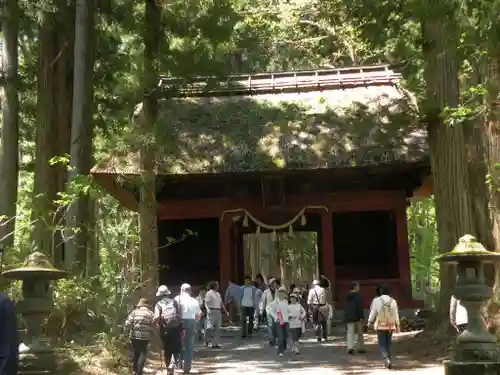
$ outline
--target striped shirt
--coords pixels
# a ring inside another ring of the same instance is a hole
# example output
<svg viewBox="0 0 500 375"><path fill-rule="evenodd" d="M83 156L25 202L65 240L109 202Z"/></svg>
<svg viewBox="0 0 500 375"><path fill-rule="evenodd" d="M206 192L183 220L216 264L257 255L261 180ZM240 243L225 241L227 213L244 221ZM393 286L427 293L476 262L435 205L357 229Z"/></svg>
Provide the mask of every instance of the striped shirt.
<svg viewBox="0 0 500 375"><path fill-rule="evenodd" d="M152 336L153 330L154 315L152 311L148 308L144 307L140 307L135 309L131 312L126 320L125 325L125 329L129 332L129 336L131 339L150 340Z"/></svg>

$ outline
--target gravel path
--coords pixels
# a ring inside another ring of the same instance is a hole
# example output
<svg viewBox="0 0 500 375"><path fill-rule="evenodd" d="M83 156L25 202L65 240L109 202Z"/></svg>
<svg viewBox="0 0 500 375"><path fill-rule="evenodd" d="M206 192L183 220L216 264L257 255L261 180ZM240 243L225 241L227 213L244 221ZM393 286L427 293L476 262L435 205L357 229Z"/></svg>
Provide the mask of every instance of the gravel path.
<svg viewBox="0 0 500 375"><path fill-rule="evenodd" d="M346 375L350 374L361 375L383 375L395 372L401 375L417 374L422 375L442 375L444 372L442 364L430 363L423 363L421 359L411 358L411 353L397 353L397 341L394 346L396 354L392 371L385 369L379 357L376 344L373 336L368 335L366 348L368 352L363 355L347 356L345 349L345 343L340 334L325 343L318 344L310 332L306 333L299 355L292 356L278 357L275 349L270 347L265 340L265 335L262 330L251 339L241 339L235 329L229 329L224 332L222 342L223 348L219 350L207 349L202 346L197 346L194 358L194 373L217 375L273 375L277 374L316 375ZM150 362L149 368L160 368L160 363L157 359ZM159 375L165 373L160 371L155 373Z"/></svg>

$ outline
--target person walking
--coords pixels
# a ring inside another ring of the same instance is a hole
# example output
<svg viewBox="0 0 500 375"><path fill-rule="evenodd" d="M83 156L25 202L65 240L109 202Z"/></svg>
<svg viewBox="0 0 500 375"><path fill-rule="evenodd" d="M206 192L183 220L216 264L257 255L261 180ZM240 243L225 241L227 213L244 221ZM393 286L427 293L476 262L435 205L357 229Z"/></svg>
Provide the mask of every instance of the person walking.
<svg viewBox="0 0 500 375"><path fill-rule="evenodd" d="M198 297L197 298L198 303L202 314L200 318L197 322L197 332L196 334L199 341L204 342L205 340L205 332L207 317L207 312L205 304L205 300L206 292L207 292L206 287L205 288L204 286L200 288Z"/></svg>
<svg viewBox="0 0 500 375"><path fill-rule="evenodd" d="M182 340L183 331L182 322L182 314L181 309L177 301L172 297L171 292L165 285L161 285L158 289L156 295L159 299L154 309L154 319L158 326L159 327L160 335L164 350L164 357L165 365L169 374L173 373L174 367L181 368ZM175 360L172 362L172 356Z"/></svg>
<svg viewBox="0 0 500 375"><path fill-rule="evenodd" d="M381 296L374 299L372 303L371 309L368 320L368 327L376 331L380 352L385 363L385 367L389 369L392 368L392 343L393 333L400 333L400 325L398 305L395 299L390 296L390 290L388 286L381 286Z"/></svg>
<svg viewBox="0 0 500 375"><path fill-rule="evenodd" d="M302 335L303 326L306 315L305 310L299 301L300 295L300 291L298 292L292 292L289 297L289 332L291 337L292 345L292 350L294 354L299 354L299 340Z"/></svg>
<svg viewBox="0 0 500 375"><path fill-rule="evenodd" d="M220 349L220 333L222 321L222 316L221 311L223 311L227 317L229 314L225 307L220 294L218 291L220 285L215 281L213 281L208 284L208 291L205 297L205 304L207 311L207 318L206 339L205 346L208 347L211 343L213 349Z"/></svg>
<svg viewBox="0 0 500 375"><path fill-rule="evenodd" d="M18 375L19 355L19 342L17 321L14 304L5 293L0 293L0 375Z"/></svg>
<svg viewBox="0 0 500 375"><path fill-rule="evenodd" d="M229 323L231 324L240 320L241 320L241 313L240 309L241 303L241 286L235 283L234 280L231 280L225 292L224 297L224 301L226 308L229 313Z"/></svg>
<svg viewBox="0 0 500 375"><path fill-rule="evenodd" d="M274 323L277 340L278 357L284 356L285 352L287 348L287 343L290 313L287 298L287 291L286 287L282 286L277 290L277 298L273 301L267 306L267 313L270 318L271 316Z"/></svg>
<svg viewBox="0 0 500 375"><path fill-rule="evenodd" d="M257 289L252 285L252 280L250 276L246 276L245 279L244 284L241 288L240 294L241 308L240 306L241 322L241 332L242 338L252 337L254 326L254 318L256 303L256 293Z"/></svg>
<svg viewBox="0 0 500 375"><path fill-rule="evenodd" d="M452 295L450 302L450 322L453 327L460 333L466 329L468 321L468 316L467 311L460 301L456 296Z"/></svg>
<svg viewBox="0 0 500 375"><path fill-rule="evenodd" d="M347 344L348 354L354 354L356 350L360 353L364 353L364 340L363 336L364 332L364 313L361 296L359 292L360 288L358 282L354 281L351 284L351 289L346 298L344 316L347 327Z"/></svg>
<svg viewBox="0 0 500 375"><path fill-rule="evenodd" d="M193 356L194 342L197 320L201 319L202 312L196 299L191 296L191 287L188 283L181 284L181 293L175 299L181 309L182 325L184 330L183 343L183 353L182 357L183 363L182 367L184 374L189 374L191 370Z"/></svg>
<svg viewBox="0 0 500 375"><path fill-rule="evenodd" d="M153 331L154 315L149 306L147 299L141 298L127 318L124 325L124 329L128 334L131 341L133 351L132 362L133 375L143 375L144 367L147 356L147 351L149 343L152 337Z"/></svg>
<svg viewBox="0 0 500 375"><path fill-rule="evenodd" d="M276 288L277 284L276 279L270 277L268 288L264 291L260 300L259 307L260 314L265 314L267 322L268 330L268 338L270 346L275 346L277 337L275 329L274 321L272 317L268 315L267 310L268 306L276 299Z"/></svg>
<svg viewBox="0 0 500 375"><path fill-rule="evenodd" d="M319 280L313 280L313 287L309 290L307 302L312 312L313 323L315 327L317 340L319 343L323 340L327 341L328 336L327 326L327 322L329 311L328 307L326 304L326 293L325 288L321 286Z"/></svg>

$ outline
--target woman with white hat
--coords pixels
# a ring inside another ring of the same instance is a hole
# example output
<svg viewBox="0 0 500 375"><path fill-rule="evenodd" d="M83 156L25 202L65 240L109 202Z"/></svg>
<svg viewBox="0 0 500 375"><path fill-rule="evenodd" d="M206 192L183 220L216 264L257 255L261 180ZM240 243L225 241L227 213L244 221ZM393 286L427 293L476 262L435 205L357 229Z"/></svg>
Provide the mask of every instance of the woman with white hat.
<svg viewBox="0 0 500 375"><path fill-rule="evenodd" d="M181 338L183 329L182 324L182 315L181 308L178 302L173 298L171 293L167 286L161 285L158 289L156 295L159 299L154 310L154 318L160 329L160 337L162 341L164 349L164 361L169 373L173 373L173 369L171 365L171 358L174 357L176 367L181 367L182 342Z"/></svg>
<svg viewBox="0 0 500 375"><path fill-rule="evenodd" d="M278 355L283 357L286 350L287 345L288 329L290 313L289 309L289 305L287 299L288 292L285 286L281 286L277 291L277 298L271 302L267 309L268 316L272 317L274 323L274 327L276 334L277 339Z"/></svg>
<svg viewBox="0 0 500 375"><path fill-rule="evenodd" d="M133 350L132 365L134 375L142 375L147 355L147 349L152 336L153 330L154 315L150 308L147 299L141 298L133 310L128 316L124 325L125 330L128 331Z"/></svg>

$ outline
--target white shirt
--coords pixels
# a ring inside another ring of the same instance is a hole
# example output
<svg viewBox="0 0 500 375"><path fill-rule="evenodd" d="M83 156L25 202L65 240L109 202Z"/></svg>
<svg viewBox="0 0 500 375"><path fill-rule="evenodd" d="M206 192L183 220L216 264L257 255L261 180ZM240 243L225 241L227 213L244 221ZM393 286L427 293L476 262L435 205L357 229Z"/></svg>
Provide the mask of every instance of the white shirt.
<svg viewBox="0 0 500 375"><path fill-rule="evenodd" d="M205 300L205 304L208 310L213 309L217 310L217 309L221 310L222 300L220 293L214 290L210 290L206 293Z"/></svg>
<svg viewBox="0 0 500 375"><path fill-rule="evenodd" d="M276 299L267 307L266 311L276 322L279 314L280 312L282 316L282 321L286 323L289 322L289 318L290 314L288 301L285 299L282 300Z"/></svg>
<svg viewBox="0 0 500 375"><path fill-rule="evenodd" d="M307 302L308 305L325 305L326 303L326 293L324 288L318 285L317 285L310 289L309 292Z"/></svg>
<svg viewBox="0 0 500 375"><path fill-rule="evenodd" d="M452 295L450 302L450 320L452 324L459 325L467 324L468 322L468 316L467 311L464 306L460 303L460 301L453 296Z"/></svg>
<svg viewBox="0 0 500 375"><path fill-rule="evenodd" d="M245 286L241 287L241 306L246 307L255 307L255 297L256 291L255 287L251 286Z"/></svg>
<svg viewBox="0 0 500 375"><path fill-rule="evenodd" d="M190 319L194 320L198 316L202 314L198 301L196 299L185 293L182 293L174 299L179 303L181 309L181 313L182 319Z"/></svg>
<svg viewBox="0 0 500 375"><path fill-rule="evenodd" d="M375 298L372 302L369 316L368 320L368 324L373 324L375 330L390 330L399 329L400 325L398 307L397 303L395 299L387 295L382 295L382 296ZM386 326L381 322L379 320L379 315L383 308L385 304L389 304L391 311L391 313L394 318L394 324L390 326Z"/></svg>
<svg viewBox="0 0 500 375"><path fill-rule="evenodd" d="M295 303L289 304L288 308L289 312L289 328L302 328L302 322L306 315L306 313L303 307L299 302Z"/></svg>
<svg viewBox="0 0 500 375"><path fill-rule="evenodd" d="M267 308L276 298L278 293L275 290L274 294L274 298L270 289L268 288L263 292L261 297L260 300L259 307L260 313L264 313L262 312L268 309Z"/></svg>

